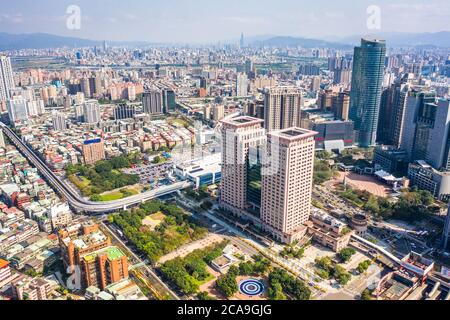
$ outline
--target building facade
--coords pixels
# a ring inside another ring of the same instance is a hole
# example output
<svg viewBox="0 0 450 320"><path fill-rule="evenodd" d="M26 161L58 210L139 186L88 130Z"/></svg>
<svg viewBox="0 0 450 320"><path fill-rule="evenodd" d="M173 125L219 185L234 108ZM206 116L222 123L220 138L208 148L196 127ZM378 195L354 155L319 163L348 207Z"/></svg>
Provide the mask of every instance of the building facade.
<svg viewBox="0 0 450 320"><path fill-rule="evenodd" d="M376 144L376 138L381 100L385 58L386 52L386 44L384 40L375 40L362 39L360 47L355 47L354 52L352 81L350 97L350 106L349 117L355 124L355 129L357 133L357 143L362 147L368 147Z"/></svg>

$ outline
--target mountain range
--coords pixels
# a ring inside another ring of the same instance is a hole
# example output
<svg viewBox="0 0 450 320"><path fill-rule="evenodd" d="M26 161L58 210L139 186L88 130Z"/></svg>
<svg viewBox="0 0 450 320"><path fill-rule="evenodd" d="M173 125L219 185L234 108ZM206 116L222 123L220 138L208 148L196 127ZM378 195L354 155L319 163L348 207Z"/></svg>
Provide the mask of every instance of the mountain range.
<svg viewBox="0 0 450 320"><path fill-rule="evenodd" d="M37 49L64 47L74 48L79 47L86 47L101 46L104 41L54 35L45 33L15 34L0 32L0 50ZM251 46L292 47L300 46L306 48L321 48L350 49L355 45L359 43L361 36L339 37L327 37L323 39L316 39L300 37L268 35L246 37L246 43ZM387 45L391 47L408 46L416 46L443 47L450 48L450 31L443 31L434 33L379 33L374 35L387 41ZM154 43L142 41L138 42L124 41L108 41L108 45L135 46L161 45L161 43Z"/></svg>

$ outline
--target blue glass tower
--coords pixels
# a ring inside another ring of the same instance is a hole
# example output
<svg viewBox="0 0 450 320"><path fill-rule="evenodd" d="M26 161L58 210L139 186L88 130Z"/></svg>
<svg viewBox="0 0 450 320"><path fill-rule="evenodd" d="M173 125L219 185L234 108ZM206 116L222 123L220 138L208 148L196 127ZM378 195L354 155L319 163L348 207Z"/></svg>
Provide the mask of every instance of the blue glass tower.
<svg viewBox="0 0 450 320"><path fill-rule="evenodd" d="M382 86L384 75L384 67L386 51L386 44L384 40L377 40L361 39L361 46L354 49L352 84L350 96L350 105L349 116L354 122L357 144L361 147L369 147L375 145L376 139L382 91Z"/></svg>

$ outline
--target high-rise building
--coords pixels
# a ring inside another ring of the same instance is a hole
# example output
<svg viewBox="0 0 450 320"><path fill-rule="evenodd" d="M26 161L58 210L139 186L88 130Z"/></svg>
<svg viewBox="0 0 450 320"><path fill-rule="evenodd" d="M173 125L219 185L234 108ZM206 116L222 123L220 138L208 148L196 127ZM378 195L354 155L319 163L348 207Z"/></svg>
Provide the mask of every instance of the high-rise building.
<svg viewBox="0 0 450 320"><path fill-rule="evenodd" d="M6 101L11 98L10 90L14 88L14 80L13 73L11 65L11 62L9 57L3 56L0 55L0 101Z"/></svg>
<svg viewBox="0 0 450 320"><path fill-rule="evenodd" d="M84 122L89 123L99 123L101 119L100 111L100 107L97 100L86 100L83 105L83 108Z"/></svg>
<svg viewBox="0 0 450 320"><path fill-rule="evenodd" d="M240 47L241 49L244 48L245 44L244 38L244 34L242 33L241 32L240 43Z"/></svg>
<svg viewBox="0 0 450 320"><path fill-rule="evenodd" d="M245 62L245 72L248 78L251 79L255 79L256 77L256 70L253 62L251 59L247 59Z"/></svg>
<svg viewBox="0 0 450 320"><path fill-rule="evenodd" d="M56 131L63 131L67 129L67 126L65 114L59 112L55 112L54 114L53 112L52 119L53 129Z"/></svg>
<svg viewBox="0 0 450 320"><path fill-rule="evenodd" d="M9 119L11 124L13 124L18 121L24 121L28 120L27 102L26 98L25 100L22 96L15 96L13 97L7 101L7 108Z"/></svg>
<svg viewBox="0 0 450 320"><path fill-rule="evenodd" d="M277 87L275 88L269 88L264 91L264 126L267 132L293 127L299 126L301 113L301 110L303 103L302 91L294 87Z"/></svg>
<svg viewBox="0 0 450 320"><path fill-rule="evenodd" d="M267 138L267 151L266 156L272 160L271 167L262 177L262 195L261 218L266 230L279 240L285 243L290 243L304 236L307 229L303 224L309 220L311 208L311 199L313 179L315 143L314 137L317 132L293 127L268 133Z"/></svg>
<svg viewBox="0 0 450 320"><path fill-rule="evenodd" d="M168 113L173 112L176 110L176 95L174 90L169 88L164 88L162 94L163 92L163 105L164 113Z"/></svg>
<svg viewBox="0 0 450 320"><path fill-rule="evenodd" d="M352 80L350 97L350 106L349 117L355 123L356 137L358 145L362 147L367 147L375 145L382 91L382 86L384 74L384 67L386 52L386 44L384 40L376 40L362 39L360 47L355 47L354 52Z"/></svg>
<svg viewBox="0 0 450 320"><path fill-rule="evenodd" d="M321 111L330 111L333 105L333 98L337 95L331 90L324 90L319 93L318 98L317 104Z"/></svg>
<svg viewBox="0 0 450 320"><path fill-rule="evenodd" d="M238 73L237 75L236 84L236 96L240 97L244 97L248 95L248 78L246 74L242 73Z"/></svg>
<svg viewBox="0 0 450 320"><path fill-rule="evenodd" d="M344 121L348 121L349 116L349 112L350 100L349 92L345 91L346 92L340 92L340 93L333 97L332 104L332 109L334 112L336 119L342 120Z"/></svg>
<svg viewBox="0 0 450 320"><path fill-rule="evenodd" d="M83 277L83 281L84 287L94 286L103 290L109 285L113 284L121 280L128 278L128 266L127 257L118 247L110 246L82 256L81 261L81 266Z"/></svg>
<svg viewBox="0 0 450 320"><path fill-rule="evenodd" d="M5 148L6 146L5 140L4 138L4 134L2 129L0 129L0 148Z"/></svg>
<svg viewBox="0 0 450 320"><path fill-rule="evenodd" d="M160 114L162 114L164 110L163 109L163 98L161 90L154 88L143 93L143 109L144 113L151 115Z"/></svg>
<svg viewBox="0 0 450 320"><path fill-rule="evenodd" d="M105 159L105 153L104 144L103 140L99 138L100 139L94 139L85 141L82 146L82 152L84 159L84 163L87 165L95 164L97 162Z"/></svg>
<svg viewBox="0 0 450 320"><path fill-rule="evenodd" d="M129 119L134 118L134 117L136 113L136 107L134 104L130 104L126 103L127 104L121 104L115 107L114 111L114 115L116 120L125 119Z"/></svg>
<svg viewBox="0 0 450 320"><path fill-rule="evenodd" d="M262 127L263 120L245 116L222 121L222 174L221 179L220 202L221 207L238 215L244 213L249 206L247 195L248 181L249 149L262 145L266 139L265 135L265 131Z"/></svg>
<svg viewBox="0 0 450 320"><path fill-rule="evenodd" d="M401 139L404 126L404 121L406 109L407 97L411 91L411 87L409 74L407 74L388 88L383 91L381 103L377 139L379 143L381 143L394 146L398 148L401 143Z"/></svg>
<svg viewBox="0 0 450 320"><path fill-rule="evenodd" d="M411 92L407 98L405 117L405 122L400 147L408 153L409 161L420 160L424 160L436 170L450 170L450 100L441 98L436 100L434 92Z"/></svg>
<svg viewBox="0 0 450 320"><path fill-rule="evenodd" d="M80 81L81 91L84 93L85 97L89 97L88 98L92 97L92 93L90 85L90 83L89 79L85 78L82 78Z"/></svg>
<svg viewBox="0 0 450 320"><path fill-rule="evenodd" d="M311 80L311 84L310 89L311 92L318 92L320 89L321 81L321 77L319 76L313 76Z"/></svg>
<svg viewBox="0 0 450 320"><path fill-rule="evenodd" d="M225 117L225 106L222 104L217 104L212 107L212 111L213 117L212 116L213 121L217 122L221 120Z"/></svg>

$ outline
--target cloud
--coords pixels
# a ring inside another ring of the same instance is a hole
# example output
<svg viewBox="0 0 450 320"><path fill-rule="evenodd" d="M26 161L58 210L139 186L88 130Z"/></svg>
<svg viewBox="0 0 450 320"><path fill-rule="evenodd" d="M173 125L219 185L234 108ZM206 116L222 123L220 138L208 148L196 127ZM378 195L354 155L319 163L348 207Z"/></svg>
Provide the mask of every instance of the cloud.
<svg viewBox="0 0 450 320"><path fill-rule="evenodd" d="M0 14L0 22L5 22L18 23L22 23L24 20L24 18L22 14L21 13L11 14L3 13L5 14Z"/></svg>

